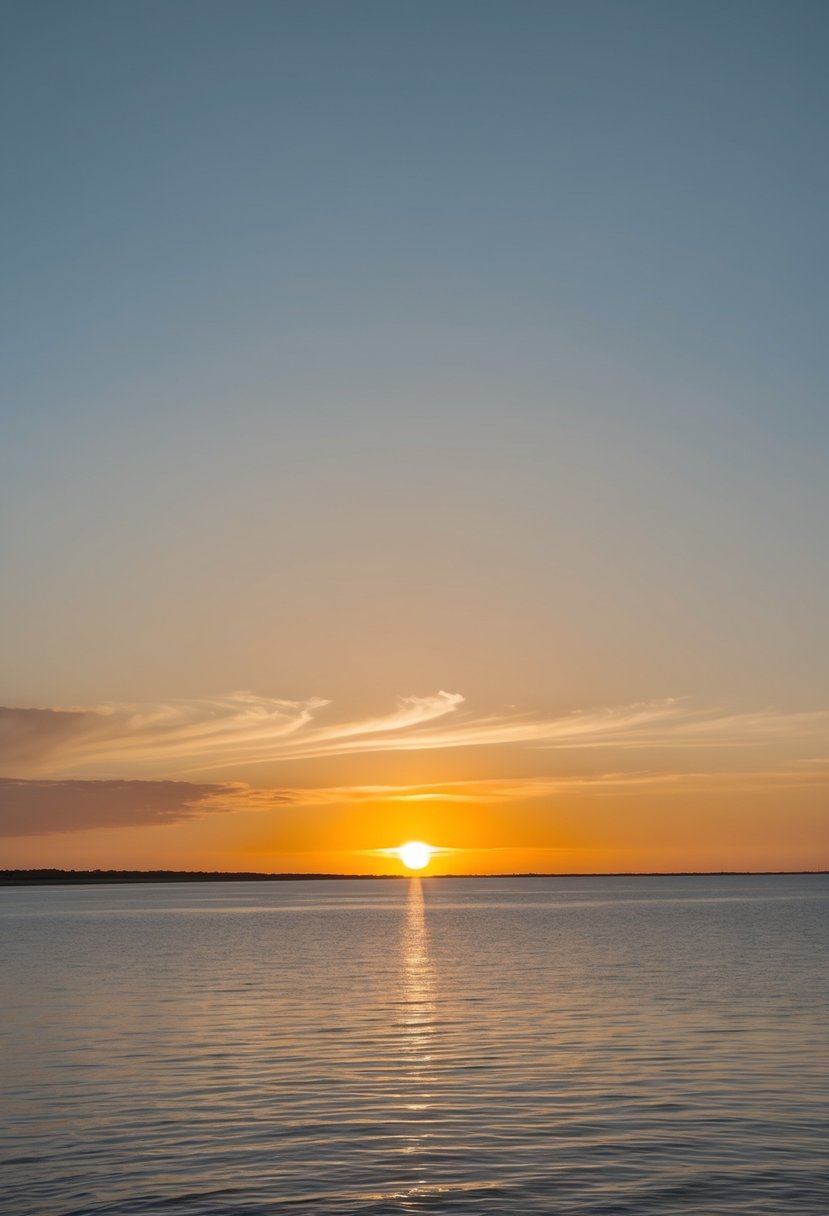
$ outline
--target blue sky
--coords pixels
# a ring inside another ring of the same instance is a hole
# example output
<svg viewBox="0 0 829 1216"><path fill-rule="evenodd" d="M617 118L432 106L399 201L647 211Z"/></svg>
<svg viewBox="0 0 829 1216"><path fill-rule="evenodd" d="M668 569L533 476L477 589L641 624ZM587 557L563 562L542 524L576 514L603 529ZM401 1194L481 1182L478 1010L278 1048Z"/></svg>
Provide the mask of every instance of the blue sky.
<svg viewBox="0 0 829 1216"><path fill-rule="evenodd" d="M34 2L6 4L0 78L4 196L2 527L4 703L15 706L124 704L252 691L263 696L330 699L349 714L373 713L402 697L459 691L482 711L559 713L680 696L708 706L805 712L825 708L827 680L827 403L825 214L829 213L827 14L822 3L405 2Z"/></svg>

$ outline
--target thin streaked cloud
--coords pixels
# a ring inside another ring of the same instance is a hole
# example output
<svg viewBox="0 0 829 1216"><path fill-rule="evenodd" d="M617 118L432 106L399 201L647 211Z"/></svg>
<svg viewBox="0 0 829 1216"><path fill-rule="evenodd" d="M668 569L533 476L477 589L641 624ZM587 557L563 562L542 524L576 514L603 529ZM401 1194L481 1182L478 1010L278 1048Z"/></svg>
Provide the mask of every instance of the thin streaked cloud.
<svg viewBox="0 0 829 1216"><path fill-rule="evenodd" d="M242 783L198 783L185 781L119 780L61 780L0 778L0 837L32 836L107 828L168 825L209 814L240 812L254 813L271 812L290 807L311 810L318 807L433 803L446 804L511 804L543 799L553 802L569 796L618 797L664 793L738 793L773 789L790 790L829 785L829 765L804 764L786 769L720 772L613 772L552 778L523 777L401 785L386 784L259 788Z"/></svg>
<svg viewBox="0 0 829 1216"><path fill-rule="evenodd" d="M321 698L291 701L240 693L220 698L172 702L153 706L110 705L88 708L0 709L0 768L10 776L187 776L283 762L372 753L511 746L553 749L610 748L622 751L668 748L738 748L777 744L814 744L829 738L829 711L791 712L768 710L736 713L696 708L681 700L671 699L551 716L516 713L478 715L467 707L462 694L441 691L429 697L403 697L387 715L333 722L331 703Z"/></svg>
<svg viewBox="0 0 829 1216"><path fill-rule="evenodd" d="M454 782L400 786L385 785L279 790L285 801L314 805L351 802L398 802L483 803L510 803L539 798L552 798L575 793L618 795L670 789L674 792L730 792L759 790L771 788L804 788L829 784L829 769L810 769L795 766L772 770L759 770L676 772L642 771L563 776L559 778L533 777L505 779L485 779ZM269 791L249 790L251 796L266 795Z"/></svg>

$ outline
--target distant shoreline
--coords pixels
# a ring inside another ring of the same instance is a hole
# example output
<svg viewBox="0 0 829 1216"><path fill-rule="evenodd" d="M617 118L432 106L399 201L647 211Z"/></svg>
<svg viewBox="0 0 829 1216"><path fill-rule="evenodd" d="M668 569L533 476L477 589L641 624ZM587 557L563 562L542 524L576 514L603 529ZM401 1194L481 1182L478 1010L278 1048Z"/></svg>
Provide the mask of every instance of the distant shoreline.
<svg viewBox="0 0 829 1216"><path fill-rule="evenodd" d="M562 879L603 878L765 876L828 875L828 870L769 871L680 871L563 873L559 872L532 872L485 874L457 874L435 875L410 873L381 874L227 872L162 870L156 871L35 869L31 870L0 870L0 886L101 885L213 882L259 882L360 880L407 879L412 877L465 879L474 878L558 878Z"/></svg>

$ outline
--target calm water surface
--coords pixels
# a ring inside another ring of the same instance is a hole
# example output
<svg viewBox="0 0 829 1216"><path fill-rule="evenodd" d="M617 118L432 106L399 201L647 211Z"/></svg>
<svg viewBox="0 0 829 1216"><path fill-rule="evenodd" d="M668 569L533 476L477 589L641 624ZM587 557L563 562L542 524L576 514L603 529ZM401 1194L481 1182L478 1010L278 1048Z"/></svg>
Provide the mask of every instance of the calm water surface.
<svg viewBox="0 0 829 1216"><path fill-rule="evenodd" d="M643 1214L826 1216L829 1211L829 881L811 876L618 879L427 880L7 889L0 891L3 976L0 1212L9 1216L131 1216L158 1213L216 1216L311 1213Z"/></svg>

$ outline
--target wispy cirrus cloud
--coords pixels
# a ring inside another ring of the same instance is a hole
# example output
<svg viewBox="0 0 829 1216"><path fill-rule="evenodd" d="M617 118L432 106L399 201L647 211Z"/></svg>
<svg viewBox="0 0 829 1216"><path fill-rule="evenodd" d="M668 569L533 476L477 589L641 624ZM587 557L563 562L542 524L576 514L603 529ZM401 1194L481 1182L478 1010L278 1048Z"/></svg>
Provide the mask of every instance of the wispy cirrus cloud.
<svg viewBox="0 0 829 1216"><path fill-rule="evenodd" d="M329 702L320 698L292 701L241 693L219 698L179 701L150 706L108 705L90 708L0 709L0 769L14 776L91 774L186 776L288 761L385 752L516 746L552 749L613 748L623 751L662 748L730 748L829 740L829 711L787 712L768 710L734 713L693 707L683 701L670 699L557 715L508 713L479 715L468 709L461 694L442 691L430 696L401 698L388 714L366 718L328 721L332 711Z"/></svg>
<svg viewBox="0 0 829 1216"><path fill-rule="evenodd" d="M138 769L149 763L173 765L185 758L210 757L217 765L241 755L256 757L262 748L280 748L288 737L302 730L326 702L318 697L302 702L260 697L247 693L218 698L172 702L155 705L105 705L91 708L33 709L0 708L0 767L18 772L71 770L84 766L131 765Z"/></svg>

